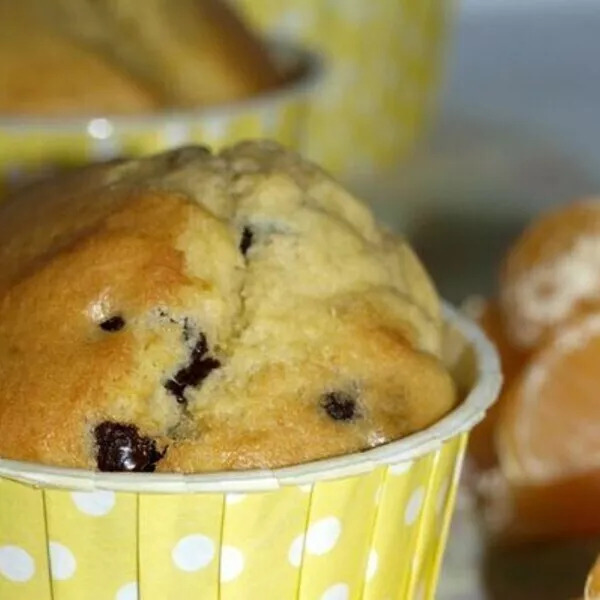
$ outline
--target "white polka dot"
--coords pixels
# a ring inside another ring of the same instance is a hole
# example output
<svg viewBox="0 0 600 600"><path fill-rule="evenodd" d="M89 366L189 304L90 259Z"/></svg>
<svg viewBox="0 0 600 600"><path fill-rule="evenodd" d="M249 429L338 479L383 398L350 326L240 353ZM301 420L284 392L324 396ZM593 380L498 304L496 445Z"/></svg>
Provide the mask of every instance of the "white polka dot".
<svg viewBox="0 0 600 600"><path fill-rule="evenodd" d="M230 493L226 495L226 504L229 505L237 504L241 502L246 498L247 494L241 493Z"/></svg>
<svg viewBox="0 0 600 600"><path fill-rule="evenodd" d="M303 485L299 485L298 488L302 493L310 493L312 490L312 485L310 484L301 484Z"/></svg>
<svg viewBox="0 0 600 600"><path fill-rule="evenodd" d="M220 578L221 582L229 582L234 580L241 574L244 569L245 564L245 560L244 556L240 550L231 546L222 546L221 553Z"/></svg>
<svg viewBox="0 0 600 600"><path fill-rule="evenodd" d="M0 574L10 581L17 582L25 582L31 579L35 572L35 564L33 558L23 549L17 546L8 545L0 547Z"/></svg>
<svg viewBox="0 0 600 600"><path fill-rule="evenodd" d="M416 521L420 514L422 507L425 494L425 489L421 486L414 491L409 499L405 510L404 519L406 525L412 525Z"/></svg>
<svg viewBox="0 0 600 600"><path fill-rule="evenodd" d="M53 579L59 581L66 580L72 577L76 571L77 563L75 557L70 549L63 545L57 542L49 541L49 553L51 574Z"/></svg>
<svg viewBox="0 0 600 600"><path fill-rule="evenodd" d="M389 473L393 475L401 475L409 471L413 464L413 461L406 461L404 462L400 462L389 467Z"/></svg>
<svg viewBox="0 0 600 600"><path fill-rule="evenodd" d="M91 492L72 492L71 495L73 501L79 510L86 515L98 517L108 514L114 507L116 500L115 492L109 491L104 491L100 490Z"/></svg>
<svg viewBox="0 0 600 600"><path fill-rule="evenodd" d="M347 600L350 596L349 586L344 583L337 583L328 588L321 596L321 600Z"/></svg>
<svg viewBox="0 0 600 600"><path fill-rule="evenodd" d="M197 571L209 565L214 558L215 550L213 541L209 538L200 534L192 534L183 538L177 543L172 552L172 559L176 567L184 571L189 572Z"/></svg>
<svg viewBox="0 0 600 600"><path fill-rule="evenodd" d="M436 502L436 512L439 516L446 504L447 494L449 490L449 483L447 479L442 483L439 490Z"/></svg>
<svg viewBox="0 0 600 600"><path fill-rule="evenodd" d="M369 554L366 573L366 580L369 581L373 578L378 568L378 555L376 551L372 549Z"/></svg>
<svg viewBox="0 0 600 600"><path fill-rule="evenodd" d="M291 565L297 568L300 567L302 559L302 555L304 547L305 535L298 535L293 541L288 552L288 559Z"/></svg>
<svg viewBox="0 0 600 600"><path fill-rule="evenodd" d="M341 533L341 522L335 517L327 517L313 523L308 529L306 536L306 548L308 553L315 555L321 555L330 551L336 544Z"/></svg>
<svg viewBox="0 0 600 600"><path fill-rule="evenodd" d="M114 600L138 600L138 586L136 582L132 582L124 585L118 590Z"/></svg>

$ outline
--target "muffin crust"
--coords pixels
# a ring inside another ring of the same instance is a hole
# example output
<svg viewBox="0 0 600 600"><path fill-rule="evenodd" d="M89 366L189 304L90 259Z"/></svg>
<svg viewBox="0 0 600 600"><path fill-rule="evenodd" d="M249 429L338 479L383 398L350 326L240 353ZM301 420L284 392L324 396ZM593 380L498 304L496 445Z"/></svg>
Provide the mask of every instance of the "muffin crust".
<svg viewBox="0 0 600 600"><path fill-rule="evenodd" d="M432 423L455 406L456 396L452 380L439 360L441 327L438 297L428 277L407 243L381 230L368 210L322 170L272 142L245 142L215 155L200 147L188 147L147 158L84 168L56 180L35 184L0 207L0 457L91 469L194 472L284 466L365 449L409 434Z"/></svg>

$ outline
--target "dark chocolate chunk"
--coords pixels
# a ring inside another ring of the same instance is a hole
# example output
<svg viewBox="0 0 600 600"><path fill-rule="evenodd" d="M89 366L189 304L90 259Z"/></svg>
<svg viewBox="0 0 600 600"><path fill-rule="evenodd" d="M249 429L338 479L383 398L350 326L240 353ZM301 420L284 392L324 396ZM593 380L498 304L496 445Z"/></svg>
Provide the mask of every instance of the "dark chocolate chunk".
<svg viewBox="0 0 600 600"><path fill-rule="evenodd" d="M189 363L181 369L170 379L166 381L164 385L165 389L175 396L178 402L184 404L186 400L184 392L188 386L196 387L208 376L211 371L220 367L221 365L219 361L213 357L207 356L208 348L205 336L201 334L199 339L192 351L191 357Z"/></svg>
<svg viewBox="0 0 600 600"><path fill-rule="evenodd" d="M245 227L243 230L241 239L240 244L240 250L244 257L247 253L253 242L253 235L254 235L252 231L249 227Z"/></svg>
<svg viewBox="0 0 600 600"><path fill-rule="evenodd" d="M105 421L95 427L94 432L97 449L97 466L100 471L113 472L119 471L134 472L153 472L158 461L164 456L164 452L158 452L155 440L148 437L141 436L137 427L133 425Z"/></svg>
<svg viewBox="0 0 600 600"><path fill-rule="evenodd" d="M172 378L167 380L164 384L164 388L173 395L179 404L185 404L187 401L185 397L184 391L186 386Z"/></svg>
<svg viewBox="0 0 600 600"><path fill-rule="evenodd" d="M208 352L208 345L205 336L202 334L200 334L198 340L195 345L192 351L191 360L192 363L203 358Z"/></svg>
<svg viewBox="0 0 600 600"><path fill-rule="evenodd" d="M124 328L125 324L125 321L123 317L119 315L115 315L99 323L100 328L104 331L109 332L116 332Z"/></svg>
<svg viewBox="0 0 600 600"><path fill-rule="evenodd" d="M326 393L321 399L320 405L327 413L331 418L337 421L350 421L359 416L357 412L356 401L351 395L345 392L337 391Z"/></svg>
<svg viewBox="0 0 600 600"><path fill-rule="evenodd" d="M193 332L193 328L188 318L184 318L183 325L183 338L185 342L187 342L192 338Z"/></svg>

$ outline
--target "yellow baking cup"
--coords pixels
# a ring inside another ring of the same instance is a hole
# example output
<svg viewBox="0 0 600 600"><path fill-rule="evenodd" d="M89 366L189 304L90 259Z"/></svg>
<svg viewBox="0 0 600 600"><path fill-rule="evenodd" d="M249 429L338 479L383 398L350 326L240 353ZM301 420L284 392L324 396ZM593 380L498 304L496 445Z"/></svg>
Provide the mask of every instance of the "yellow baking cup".
<svg viewBox="0 0 600 600"><path fill-rule="evenodd" d="M448 362L466 398L459 407L432 427L401 440L361 453L278 470L192 475L99 473L0 460L0 596L1 600L368 600L433 599L468 432L481 418L497 396L501 380L496 355L476 326L446 308Z"/></svg>
<svg viewBox="0 0 600 600"><path fill-rule="evenodd" d="M112 117L101 115L84 118L0 118L0 198L15 184L25 179L64 168L119 156L137 156L192 143L208 144L215 149L249 138L270 138L297 149L305 132L308 99L323 78L323 67L318 57L288 44L279 43L272 46L273 54L284 70L300 73L282 87L247 100L205 109L157 113L149 116Z"/></svg>
<svg viewBox="0 0 600 600"><path fill-rule="evenodd" d="M326 80L313 97L305 145L302 149L309 157L339 174L356 177L363 173L377 172L398 163L414 146L432 109L446 43L447 27L454 0L251 0L235 0L251 20L270 34L285 38L297 39L322 53L328 64Z"/></svg>

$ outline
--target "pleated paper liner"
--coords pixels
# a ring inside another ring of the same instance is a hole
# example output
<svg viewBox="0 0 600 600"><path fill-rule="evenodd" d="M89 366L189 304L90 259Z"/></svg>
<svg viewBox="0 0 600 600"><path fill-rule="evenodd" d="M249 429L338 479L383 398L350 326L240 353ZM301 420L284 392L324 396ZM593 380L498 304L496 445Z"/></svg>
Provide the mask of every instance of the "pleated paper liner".
<svg viewBox="0 0 600 600"><path fill-rule="evenodd" d="M192 143L208 145L215 149L249 138L270 138L288 146L298 148L305 129L309 98L323 78L323 65L318 57L292 45L279 43L272 45L273 52L286 72L297 73L281 87L250 99L198 110L166 111L150 115L124 116L97 115L86 118L0 118L0 199L15 186L33 177L87 163L122 156L138 156Z"/></svg>
<svg viewBox="0 0 600 600"><path fill-rule="evenodd" d="M450 308L445 309L447 359L466 398L451 414L425 431L366 452L278 470L196 475L94 473L0 460L0 599L5 600L359 600L433 599L450 520L468 431L480 420L497 395L501 380L495 353L478 329Z"/></svg>

